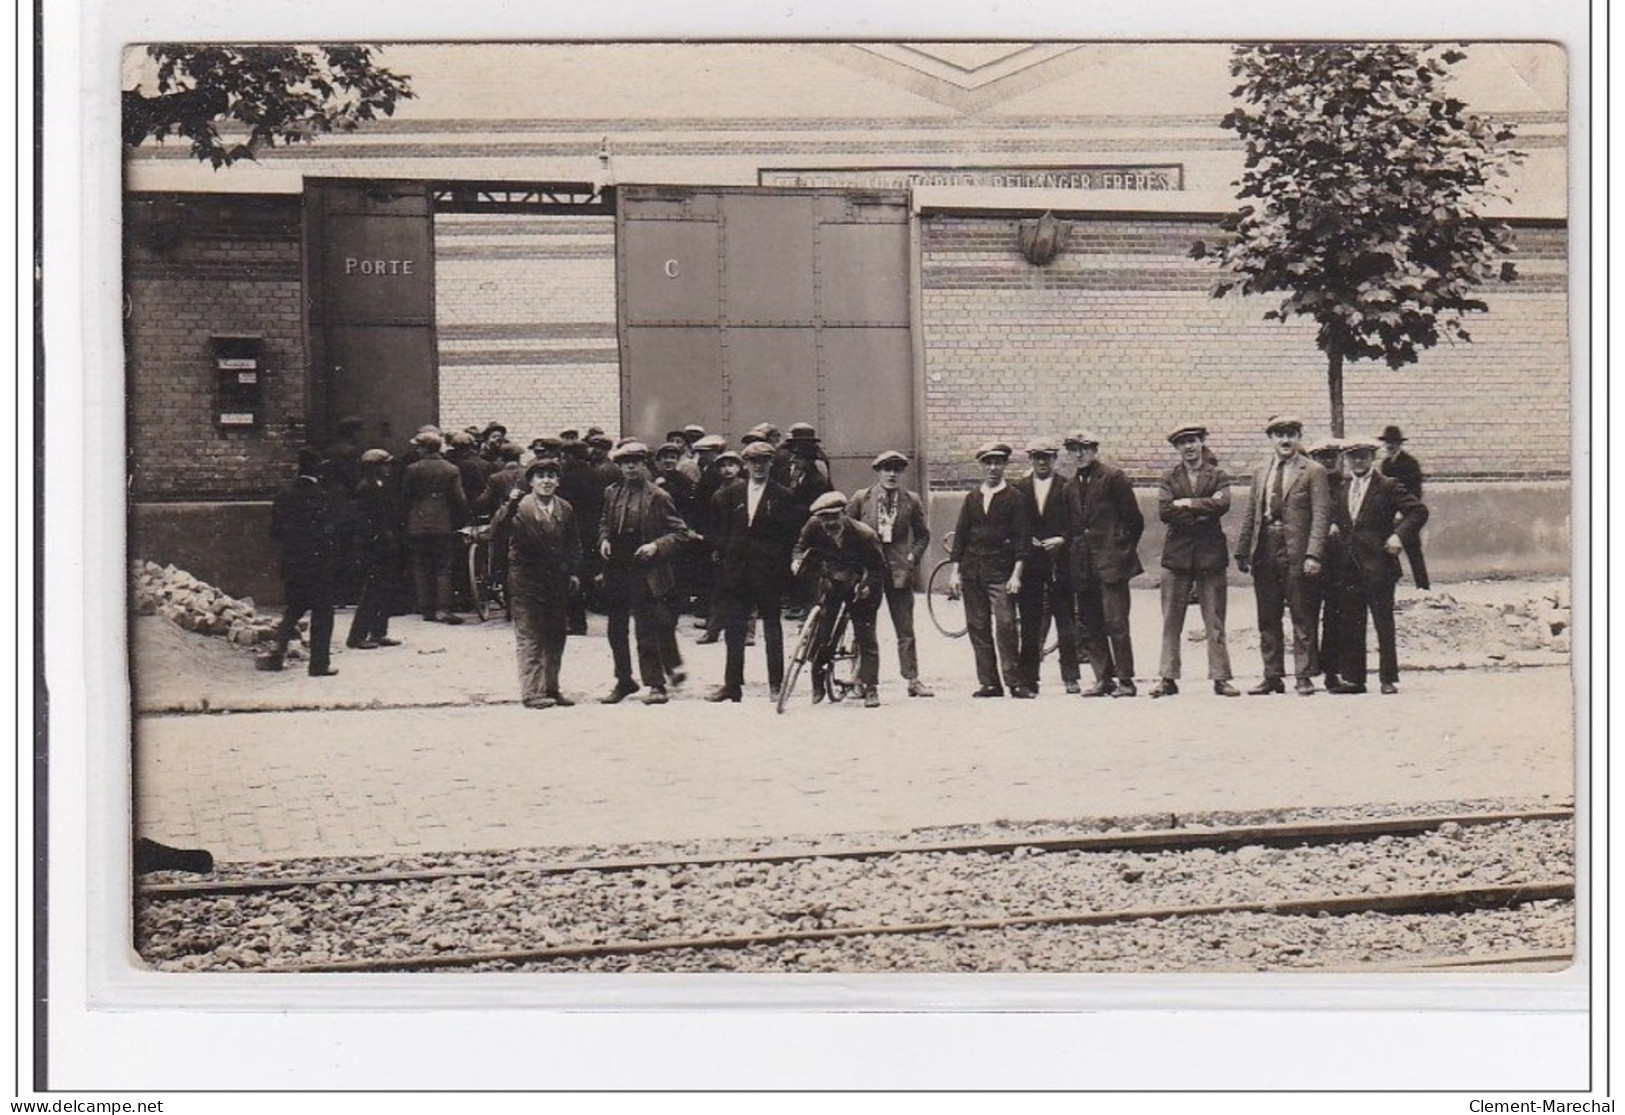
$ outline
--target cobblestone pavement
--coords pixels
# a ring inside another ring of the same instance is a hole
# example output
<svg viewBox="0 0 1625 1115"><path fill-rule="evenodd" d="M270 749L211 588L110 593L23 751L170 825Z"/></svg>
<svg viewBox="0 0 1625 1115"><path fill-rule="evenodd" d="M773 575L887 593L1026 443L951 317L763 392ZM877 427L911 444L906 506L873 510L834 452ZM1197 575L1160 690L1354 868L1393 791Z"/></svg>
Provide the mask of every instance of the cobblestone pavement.
<svg viewBox="0 0 1625 1115"><path fill-rule="evenodd" d="M137 719L134 772L137 832L168 844L208 848L224 860L441 851L898 829L944 824L1261 808L1506 797L1573 797L1572 686L1567 668L1413 670L1404 675L1399 696L1217 698L1202 679L1202 646L1187 643L1185 691L1169 700L1085 700L1063 694L1049 659L1039 701L974 700L969 646L942 638L922 616L921 659L936 699L904 698L886 620L882 618L882 708L813 706L802 697L781 717L767 700L760 646L748 652L746 703L713 705L699 699L721 674L722 646L696 646L686 624L683 639L692 680L669 706L597 705L611 678L600 622L565 652L564 687L582 702L570 709L528 710L516 704L511 630L505 622L450 628L406 618L396 624L402 648L335 654L338 678L260 673L235 649L142 619L136 633L137 708L235 710L205 714L144 712ZM1155 663L1157 617L1155 592L1136 591L1133 616L1142 677ZM1232 649L1243 686L1257 674L1257 653L1243 642ZM1232 593L1232 623L1251 614L1250 594Z"/></svg>

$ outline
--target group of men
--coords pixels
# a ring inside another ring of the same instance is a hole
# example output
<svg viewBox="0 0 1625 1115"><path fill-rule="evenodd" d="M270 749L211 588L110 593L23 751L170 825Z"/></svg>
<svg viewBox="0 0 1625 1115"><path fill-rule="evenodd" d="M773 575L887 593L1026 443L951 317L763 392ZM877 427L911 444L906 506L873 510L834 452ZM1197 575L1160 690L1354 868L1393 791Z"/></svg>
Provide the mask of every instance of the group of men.
<svg viewBox="0 0 1625 1115"><path fill-rule="evenodd" d="M532 441L529 462L501 424L447 434L425 426L398 461L384 449L358 450L349 419L328 453L301 451L299 480L276 501L272 530L282 541L288 605L269 668L278 668L299 616L311 610L311 673L329 676L327 642L337 590L318 571L331 504L316 493L336 486L348 501L360 544L358 605L347 645L361 650L388 645L387 553L405 543L417 608L427 621L455 623L451 566L457 529L487 512L510 515L529 494L548 510L555 495L569 508L573 534L548 553L569 554L571 590L549 603L566 633L585 633L585 600L606 614L616 682L603 701L661 703L687 678L675 623L686 608L699 614L705 642L726 641L724 677L707 699L720 702L743 699L746 651L760 622L770 696L776 697L785 677L783 617L806 605L820 578L850 590L862 701L878 705L877 618L883 600L896 634L900 670L910 696L932 696L920 677L912 614L921 560L931 538L924 500L901 483L910 461L898 450L875 457L876 484L847 496L834 490L815 428L797 422L786 437L769 422L747 431L737 451L696 425L673 431L656 447L593 429ZM976 451L984 482L964 498L951 546L977 672L976 697L1036 697L1049 629L1055 628L1065 691L1091 697L1137 695L1128 583L1143 571L1138 548L1145 524L1128 475L1100 458L1097 436L1077 429L1060 441L1038 438L1027 445L1028 474L1006 483L1012 448L996 441ZM1428 587L1418 539L1425 519L1420 472L1395 426L1384 430L1381 468L1373 441L1302 443L1302 421L1279 415L1266 424L1271 457L1255 471L1234 554L1238 569L1255 577L1264 677L1252 694L1286 692L1285 619L1290 621L1295 692L1313 694L1317 675L1334 694L1365 692L1367 617L1377 630L1380 688L1395 693L1398 677L1392 605L1400 550L1408 550L1417 584ZM1157 513L1167 528L1161 563L1162 647L1152 698L1178 694L1185 613L1196 602L1206 631L1209 680L1218 696L1237 696L1225 638L1228 547L1221 519L1231 511L1230 478L1208 448L1206 427L1190 422L1167 435L1177 459L1160 479ZM532 638L528 665L526 703L567 704L556 691L562 637ZM1055 468L1064 446L1075 467L1067 478ZM831 681L814 663L815 700ZM1085 689L1080 668L1086 660L1094 678Z"/></svg>
<svg viewBox="0 0 1625 1115"><path fill-rule="evenodd" d="M1099 458L1100 440L1088 430L1075 430L1062 440L1076 467L1071 479L1059 480L1055 468L1060 445L1041 437L1026 446L1031 472L1010 484L1004 478L1013 449L1006 443L985 443L975 454L985 479L961 507L950 555L959 563L952 590L962 592L979 684L972 696L1033 698L1039 691L1039 664L1052 622L1056 630L1062 681L1067 691L1089 697L1137 696L1131 633L1129 580L1144 571L1137 551L1146 524L1127 474ZM1401 550L1409 550L1418 587L1428 588L1419 535L1428 513L1420 498L1421 470L1402 448L1403 434L1393 425L1383 431L1385 469L1377 468L1378 443L1372 439L1326 440L1304 450L1302 421L1275 415L1265 425L1272 453L1255 471L1233 554L1238 570L1254 576L1264 677L1250 695L1286 692L1284 619L1291 621L1294 692L1310 696L1320 675L1331 694L1364 694L1367 681L1366 642L1368 616L1377 633L1380 689L1385 694L1397 693L1398 667L1393 607ZM1238 697L1225 636L1229 551L1221 520L1231 509L1230 478L1207 446L1207 427L1188 422L1167 434L1178 460L1160 476L1157 506L1166 531L1161 564L1162 639L1158 674L1149 696L1170 697L1180 692L1182 636L1189 604L1198 603L1205 626L1209 681L1219 697ZM1080 665L1087 660L1094 684L1083 689Z"/></svg>

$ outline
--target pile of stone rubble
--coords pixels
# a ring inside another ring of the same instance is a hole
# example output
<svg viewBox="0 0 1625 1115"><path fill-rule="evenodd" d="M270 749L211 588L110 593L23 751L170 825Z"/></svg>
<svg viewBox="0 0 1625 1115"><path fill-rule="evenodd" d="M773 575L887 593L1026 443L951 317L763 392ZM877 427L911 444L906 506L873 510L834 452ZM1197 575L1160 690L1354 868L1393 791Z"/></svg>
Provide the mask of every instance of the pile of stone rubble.
<svg viewBox="0 0 1625 1115"><path fill-rule="evenodd" d="M252 597L235 598L172 564L162 565L152 561L135 560L131 569L131 605L136 615L159 615L185 630L208 636L223 637L236 646L250 649L270 640L278 621L259 612Z"/></svg>

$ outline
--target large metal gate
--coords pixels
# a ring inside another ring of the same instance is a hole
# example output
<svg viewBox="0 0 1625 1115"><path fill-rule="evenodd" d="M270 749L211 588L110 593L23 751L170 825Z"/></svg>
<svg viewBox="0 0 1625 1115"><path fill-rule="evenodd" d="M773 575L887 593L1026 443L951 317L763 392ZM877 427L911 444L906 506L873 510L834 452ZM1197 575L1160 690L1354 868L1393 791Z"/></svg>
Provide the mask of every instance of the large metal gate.
<svg viewBox="0 0 1625 1115"><path fill-rule="evenodd" d="M734 441L753 425L770 420L782 428L801 420L817 426L838 487L846 491L873 481L868 462L885 448L901 449L918 461L919 445L911 320L909 208L905 192L621 186L617 197L617 255L623 430L650 438L693 421Z"/></svg>
<svg viewBox="0 0 1625 1115"><path fill-rule="evenodd" d="M364 437L374 444L398 444L438 416L438 368L435 317L433 213L429 187L426 183L307 179L305 189L305 247L311 375L310 426L314 436L326 441L340 416L356 415L365 421Z"/></svg>

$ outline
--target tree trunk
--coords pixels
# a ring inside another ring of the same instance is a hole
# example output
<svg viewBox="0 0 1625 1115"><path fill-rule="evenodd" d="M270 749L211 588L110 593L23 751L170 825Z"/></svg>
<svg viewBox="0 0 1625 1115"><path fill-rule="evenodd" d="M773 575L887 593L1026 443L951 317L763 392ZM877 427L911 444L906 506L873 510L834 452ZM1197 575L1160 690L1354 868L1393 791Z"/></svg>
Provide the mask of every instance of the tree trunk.
<svg viewBox="0 0 1625 1115"><path fill-rule="evenodd" d="M1328 352L1328 383L1330 398L1330 420L1331 436L1338 438L1344 437L1343 357L1341 352Z"/></svg>

